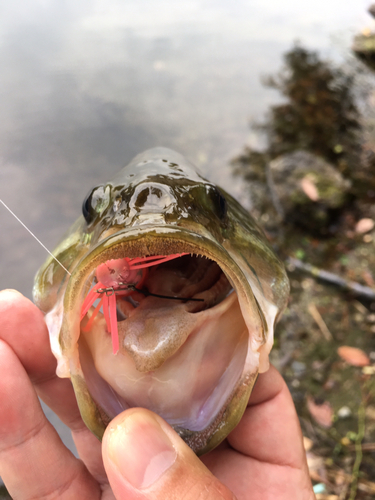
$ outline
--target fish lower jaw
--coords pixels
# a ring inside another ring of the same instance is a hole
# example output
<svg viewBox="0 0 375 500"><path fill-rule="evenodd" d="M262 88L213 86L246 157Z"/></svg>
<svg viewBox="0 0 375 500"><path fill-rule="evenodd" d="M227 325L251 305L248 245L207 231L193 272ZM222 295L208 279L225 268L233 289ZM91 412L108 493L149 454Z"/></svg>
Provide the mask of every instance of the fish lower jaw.
<svg viewBox="0 0 375 500"><path fill-rule="evenodd" d="M183 305L171 307L172 311L148 308L136 310L133 321L125 328L126 320L119 323L120 339L120 351L113 356L110 336L106 331L106 326L103 316L97 319L91 331L83 334L80 343L81 363L90 392L100 407L112 418L121 411L130 407L145 407L157 413L173 426L191 431L201 431L211 424L226 404L242 377L248 356L248 331L240 313L237 295L233 293L214 308L196 313L182 313ZM177 333L182 329L183 342ZM104 395L103 387L108 385ZM177 336L181 345L176 344Z"/></svg>

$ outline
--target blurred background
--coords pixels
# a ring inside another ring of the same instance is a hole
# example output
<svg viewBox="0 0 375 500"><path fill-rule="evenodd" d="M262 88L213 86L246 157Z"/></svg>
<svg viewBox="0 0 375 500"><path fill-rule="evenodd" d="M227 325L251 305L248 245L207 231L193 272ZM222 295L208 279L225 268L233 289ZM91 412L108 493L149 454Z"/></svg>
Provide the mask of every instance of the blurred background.
<svg viewBox="0 0 375 500"><path fill-rule="evenodd" d="M173 2L169 0L87 0L58 2L43 0L26 3L15 0L0 3L0 197L51 251L80 213L82 201L90 187L109 179L139 152L155 146L167 146L187 156L204 174L237 197L260 220L274 246L287 263L292 281L292 299L280 328L273 361L283 373L293 393L309 448L315 445L315 482L322 498L373 498L375 475L368 472L374 464L375 446L366 451L369 462L361 460L356 476L353 467L359 461L355 449L360 433L361 390L365 392L367 416L373 422L366 440L374 443L375 408L372 395L375 326L375 298L340 286L317 283L307 265L329 268L334 275L374 289L375 265L369 262L374 217L371 181L375 167L373 160L373 71L354 57L352 47L356 34L370 40L375 21L368 12L369 0L299 2L295 0L204 0ZM33 275L48 255L17 221L0 205L1 288L15 288L31 298ZM327 106L333 101L349 104L345 109L337 109L333 117L323 111L330 123L311 136L311 126L301 130L301 118L312 113L302 103L324 110L320 96L295 97L302 88L317 84L310 77L318 72L330 93ZM346 371L349 380L357 373L359 385L350 388L360 399L351 406L347 401L331 402L323 391L336 391L331 367ZM361 349L367 357L364 371L337 355L337 346L348 343ZM46 412L70 448L74 449L69 433L47 408ZM316 413L323 404L331 404L329 426L316 420ZM324 196L317 173L331 180ZM302 345L320 345L321 352L303 350ZM334 328L351 332L349 339L336 335ZM371 486L361 484L360 468ZM333 304L337 294L337 302L330 314L326 303ZM303 304L293 299L293 292L305 300ZM303 171L288 177L302 163ZM366 336L357 334L364 323ZM290 115L289 125L279 119ZM308 376L325 372L316 380ZM329 332L324 335L321 319ZM303 212L303 218L291 216ZM353 476L356 480L353 497Z"/></svg>

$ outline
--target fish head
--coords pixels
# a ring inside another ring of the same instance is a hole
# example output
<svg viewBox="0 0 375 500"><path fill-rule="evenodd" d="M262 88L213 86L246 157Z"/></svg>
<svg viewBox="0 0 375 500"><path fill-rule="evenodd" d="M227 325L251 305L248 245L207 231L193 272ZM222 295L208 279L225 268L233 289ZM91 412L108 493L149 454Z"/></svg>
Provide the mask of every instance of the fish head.
<svg viewBox="0 0 375 500"><path fill-rule="evenodd" d="M172 426L197 454L203 454L218 445L238 423L244 412L258 373L268 370L268 355L272 346L274 324L285 306L290 289L283 265L275 255L257 224L240 204L227 193L202 177L190 162L177 153L165 148L156 148L139 155L112 180L91 190L83 203L83 214L54 253L70 273L64 272L51 257L37 274L34 289L35 301L46 314L52 349L58 361L57 375L71 378L83 419L91 431L100 439L109 422L118 414L130 407L145 407L159 414Z"/></svg>

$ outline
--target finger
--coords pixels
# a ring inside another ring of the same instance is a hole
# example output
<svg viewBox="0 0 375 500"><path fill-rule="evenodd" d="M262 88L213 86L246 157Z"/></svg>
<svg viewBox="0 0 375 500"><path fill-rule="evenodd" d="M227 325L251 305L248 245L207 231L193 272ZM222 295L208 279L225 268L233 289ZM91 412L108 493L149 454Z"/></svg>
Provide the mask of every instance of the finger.
<svg viewBox="0 0 375 500"><path fill-rule="evenodd" d="M302 435L296 411L289 391L282 377L272 365L269 370L260 376L255 388L254 396L250 400L249 405L240 423L228 437L229 444L236 450L243 454L264 462L293 467L301 467L305 462L305 454L303 446Z"/></svg>
<svg viewBox="0 0 375 500"><path fill-rule="evenodd" d="M71 383L68 379L59 379L56 375L56 360L51 352L47 328L41 311L29 300L16 291L12 290L5 290L0 292L0 314L2 321L0 336L13 350L21 362L38 392L49 407L70 427L81 426L81 419Z"/></svg>
<svg viewBox="0 0 375 500"><path fill-rule="evenodd" d="M260 376L243 417L238 425L227 438L227 444L202 457L202 460L213 473L236 494L239 499L256 500L263 497L267 494L271 498L290 500L310 500L314 498L308 472L305 453L303 448L302 435L295 408L288 389L283 379L274 367L270 367L269 371Z"/></svg>
<svg viewBox="0 0 375 500"><path fill-rule="evenodd" d="M98 438L92 434L92 432L85 426L79 431L72 431L72 436L80 458L84 463L86 467L99 484L103 486L108 484L108 480L103 463L102 450L101 451L102 445Z"/></svg>
<svg viewBox="0 0 375 500"><path fill-rule="evenodd" d="M203 456L202 460L216 477L232 491L239 500L255 500L266 499L289 500L314 500L315 496L312 489L312 485L307 470L279 465L260 461L242 454L229 447L221 450L215 450L207 455Z"/></svg>
<svg viewBox="0 0 375 500"><path fill-rule="evenodd" d="M39 396L59 417L71 430L79 454L89 470L101 484L107 481L101 454L101 444L86 427L81 417L71 383L69 379L60 379L56 374L56 360L51 352L48 332L42 312L29 300L15 290L5 290L0 292L0 315L2 319L2 324L0 332L0 338L7 342L16 354L27 372Z"/></svg>
<svg viewBox="0 0 375 500"><path fill-rule="evenodd" d="M13 499L57 498L64 499L78 498L83 499L99 499L101 494L100 487L90 475L80 460L76 459L69 450L65 448L56 432L44 415L32 385L24 369L16 355L6 343L0 340L0 461L0 473Z"/></svg>
<svg viewBox="0 0 375 500"><path fill-rule="evenodd" d="M208 470L194 453L165 421L158 416L145 409L135 408L124 412L115 418L109 425L105 433L103 441L103 454L105 466L109 480L117 500L133 500L137 499L168 500L179 498L186 500L202 498L203 491L205 500L231 500L235 498L232 492L217 480Z"/></svg>
<svg viewBox="0 0 375 500"><path fill-rule="evenodd" d="M284 380L278 371L271 364L269 370L259 375L252 391L248 404L248 406L252 406L260 404L272 399L278 395L283 388L285 384Z"/></svg>

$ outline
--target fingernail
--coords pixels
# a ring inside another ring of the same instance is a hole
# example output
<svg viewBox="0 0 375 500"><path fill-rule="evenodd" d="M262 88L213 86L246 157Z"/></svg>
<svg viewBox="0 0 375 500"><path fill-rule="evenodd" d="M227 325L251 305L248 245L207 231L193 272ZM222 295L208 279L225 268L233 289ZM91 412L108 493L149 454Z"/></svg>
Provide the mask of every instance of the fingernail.
<svg viewBox="0 0 375 500"><path fill-rule="evenodd" d="M125 418L121 424L109 430L108 445L108 453L109 457L124 478L136 489L143 489L148 487L155 483L166 470L170 468L175 461L177 453L170 440L163 430L156 419L152 415L145 413L140 414L136 411Z"/></svg>

